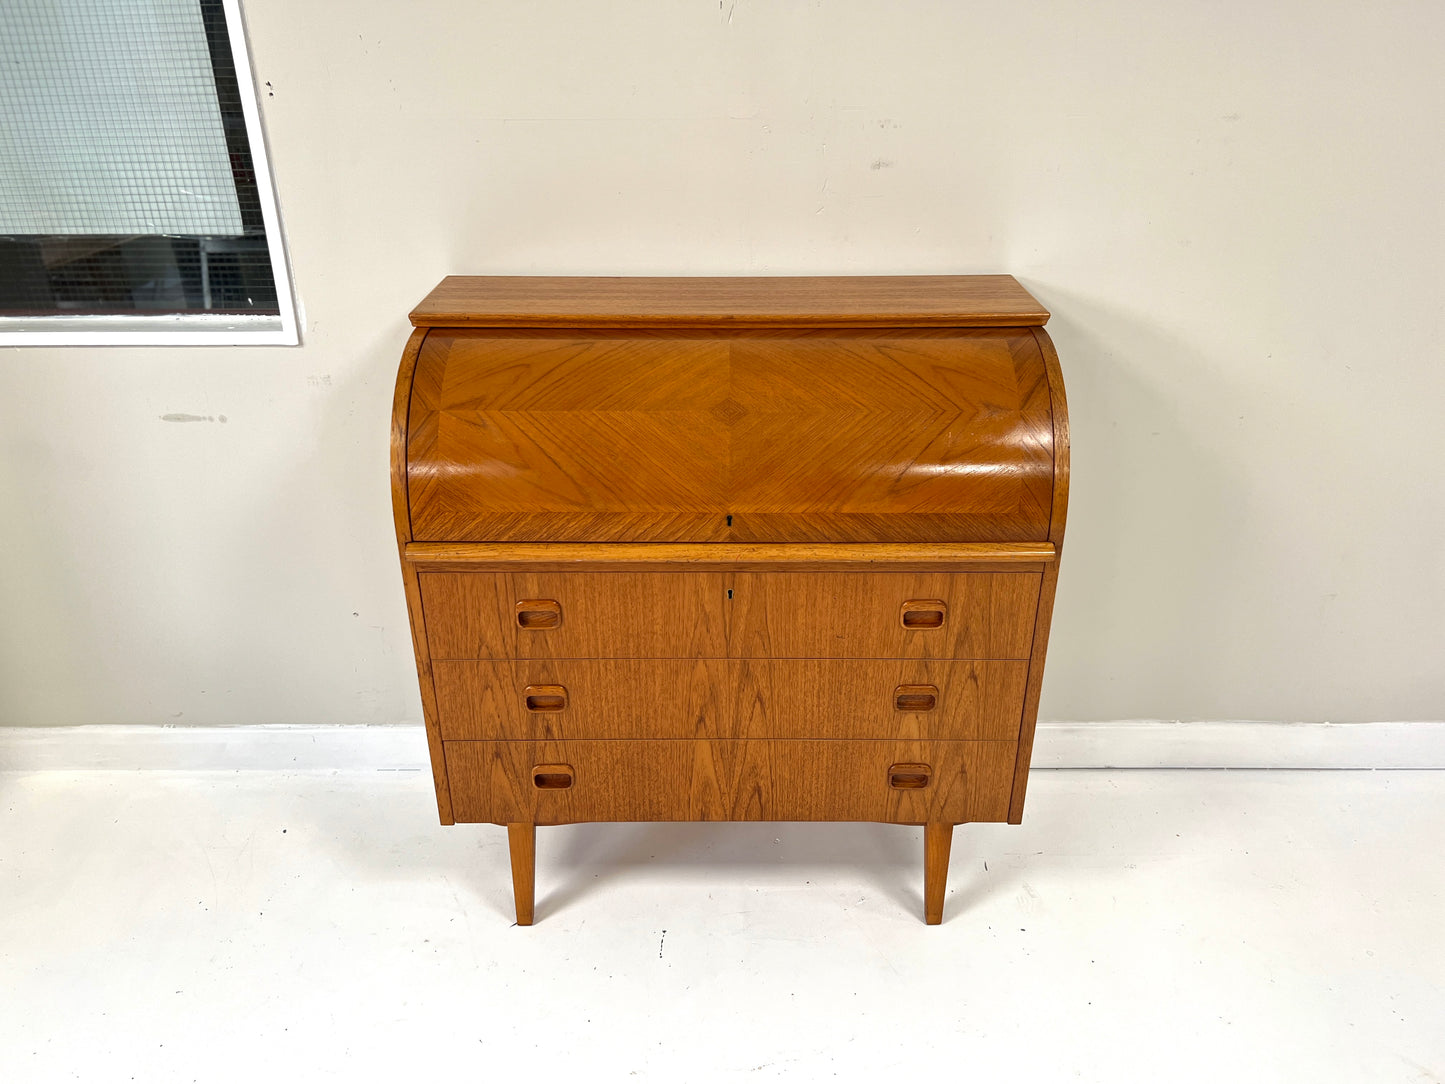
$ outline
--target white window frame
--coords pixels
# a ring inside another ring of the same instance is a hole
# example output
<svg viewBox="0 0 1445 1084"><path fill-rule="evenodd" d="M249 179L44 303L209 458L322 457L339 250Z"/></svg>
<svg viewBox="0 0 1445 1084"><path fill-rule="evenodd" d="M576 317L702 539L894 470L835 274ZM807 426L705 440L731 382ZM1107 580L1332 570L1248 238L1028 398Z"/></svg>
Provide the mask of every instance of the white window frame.
<svg viewBox="0 0 1445 1084"><path fill-rule="evenodd" d="M70 315L10 317L0 316L0 346L251 345L299 345L299 331L297 311L283 234L239 0L222 0L262 215L272 273L276 287L279 316L197 313L140 315Z"/></svg>

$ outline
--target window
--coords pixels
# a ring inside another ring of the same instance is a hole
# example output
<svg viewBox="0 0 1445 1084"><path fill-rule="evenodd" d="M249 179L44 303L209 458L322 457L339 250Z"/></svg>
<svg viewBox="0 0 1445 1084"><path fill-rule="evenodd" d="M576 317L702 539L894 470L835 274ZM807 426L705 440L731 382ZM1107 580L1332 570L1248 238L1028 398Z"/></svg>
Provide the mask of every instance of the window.
<svg viewBox="0 0 1445 1084"><path fill-rule="evenodd" d="M296 343L296 319L237 0L4 0L0 5L0 344Z"/></svg>

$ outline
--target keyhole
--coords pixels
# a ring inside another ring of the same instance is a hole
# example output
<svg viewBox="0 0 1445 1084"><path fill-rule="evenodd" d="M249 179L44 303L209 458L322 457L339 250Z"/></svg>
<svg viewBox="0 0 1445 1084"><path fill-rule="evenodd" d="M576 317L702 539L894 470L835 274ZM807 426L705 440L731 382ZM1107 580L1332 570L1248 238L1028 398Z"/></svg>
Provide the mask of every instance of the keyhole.
<svg viewBox="0 0 1445 1084"><path fill-rule="evenodd" d="M727 598L732 601L734 594L733 589L727 589Z"/></svg>
<svg viewBox="0 0 1445 1084"><path fill-rule="evenodd" d="M730 527L733 522L733 516L729 513L726 517L726 525Z"/></svg>

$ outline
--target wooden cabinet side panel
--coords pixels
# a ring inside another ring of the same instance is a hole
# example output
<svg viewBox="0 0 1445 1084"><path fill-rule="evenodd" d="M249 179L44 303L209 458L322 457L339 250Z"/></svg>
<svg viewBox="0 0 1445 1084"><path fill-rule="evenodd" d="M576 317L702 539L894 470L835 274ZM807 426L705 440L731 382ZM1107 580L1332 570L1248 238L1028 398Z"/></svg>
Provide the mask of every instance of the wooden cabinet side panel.
<svg viewBox="0 0 1445 1084"><path fill-rule="evenodd" d="M1046 571L1037 612L1033 653L1029 663L1029 670L1022 710L1016 763L1014 769L1009 818L1010 823L1021 823L1041 693L1042 681L1058 573L1056 564Z"/></svg>
<svg viewBox="0 0 1445 1084"><path fill-rule="evenodd" d="M1052 501L1048 538L1058 549L1062 547L1065 530L1070 483L1070 431L1066 391L1058 355L1050 337L1042 328L1033 328L1032 332L1043 357L1048 384L1050 412L1053 430L1052 450L1053 470Z"/></svg>
<svg viewBox="0 0 1445 1084"><path fill-rule="evenodd" d="M584 741L447 742L446 752L457 818L469 822L560 824L586 821L759 820L856 820L901 823L996 821L1006 819L1015 751L1014 742L904 741ZM889 784L889 768L896 764L925 764L930 769L930 784L924 789L899 789ZM571 787L555 790L537 788L531 778L538 765L565 765L573 775Z"/></svg>
<svg viewBox="0 0 1445 1084"><path fill-rule="evenodd" d="M1056 547L1056 561L1044 570L1032 641L1029 674L1020 726L1020 734L1009 813L1009 823L1021 823L1025 800L1050 631L1065 529L1070 483L1070 444L1068 410L1062 372L1057 354L1050 338L1041 328L1034 328L1034 335L1043 354L1049 381L1051 412L1054 429L1054 487L1049 539Z"/></svg>
<svg viewBox="0 0 1445 1084"><path fill-rule="evenodd" d="M416 366L429 332L419 328L410 336L399 365L394 392L390 439L390 469L393 516L423 712L423 716L440 822L445 825L454 823L440 729L438 724L434 688L422 600L416 570L406 559L406 546L412 540L406 453L408 440L409 416Z"/></svg>

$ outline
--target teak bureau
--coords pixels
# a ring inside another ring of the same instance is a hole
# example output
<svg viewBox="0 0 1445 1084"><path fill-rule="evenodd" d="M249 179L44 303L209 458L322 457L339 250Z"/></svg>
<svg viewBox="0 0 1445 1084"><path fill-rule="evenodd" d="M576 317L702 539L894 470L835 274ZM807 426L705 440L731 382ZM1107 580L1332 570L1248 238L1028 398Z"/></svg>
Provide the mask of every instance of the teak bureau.
<svg viewBox="0 0 1445 1084"><path fill-rule="evenodd" d="M952 826L969 821L1020 821L1068 500L1068 442L1064 388L1042 307L1010 276L710 279L446 278L415 310L397 381L392 434L393 507L441 821L507 824L518 923L532 922L535 826L597 820L861 820L925 826L925 919L941 921Z"/></svg>

